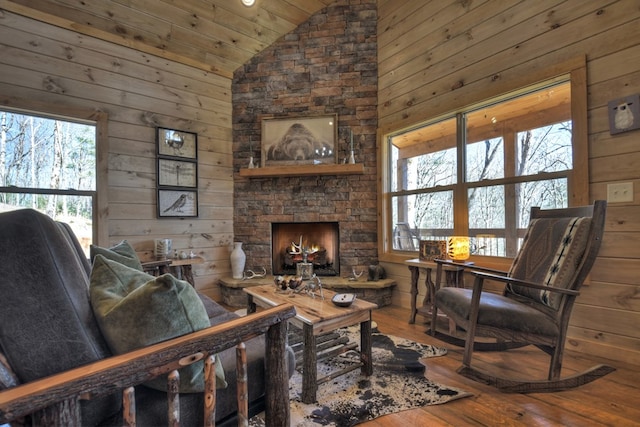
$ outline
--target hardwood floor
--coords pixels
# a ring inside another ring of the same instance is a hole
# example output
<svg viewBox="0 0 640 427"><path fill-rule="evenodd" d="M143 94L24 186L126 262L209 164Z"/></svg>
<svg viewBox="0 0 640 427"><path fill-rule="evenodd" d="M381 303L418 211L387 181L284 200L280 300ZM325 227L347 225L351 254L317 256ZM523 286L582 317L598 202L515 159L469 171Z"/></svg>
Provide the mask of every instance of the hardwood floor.
<svg viewBox="0 0 640 427"><path fill-rule="evenodd" d="M427 326L421 323L424 319L419 316L414 325L408 324L409 310L396 307L385 307L374 312L373 318L381 332L404 337L419 342L444 347L450 350L446 356L426 359L426 377L435 382L460 388L474 395L442 405L429 406L386 416L360 425L371 427L422 426L554 426L640 426L640 367L588 357L578 353L565 352L562 375L565 376L600 363L606 363L618 368L615 372L586 385L572 390L554 393L514 394L502 393L493 388L468 379L455 372L461 364L463 349L440 341L425 333ZM533 346L505 352L489 352L475 353L474 362L479 367L514 378L533 375L544 379L548 365L548 356ZM510 365L517 360L518 366ZM522 357L514 358L515 353Z"/></svg>

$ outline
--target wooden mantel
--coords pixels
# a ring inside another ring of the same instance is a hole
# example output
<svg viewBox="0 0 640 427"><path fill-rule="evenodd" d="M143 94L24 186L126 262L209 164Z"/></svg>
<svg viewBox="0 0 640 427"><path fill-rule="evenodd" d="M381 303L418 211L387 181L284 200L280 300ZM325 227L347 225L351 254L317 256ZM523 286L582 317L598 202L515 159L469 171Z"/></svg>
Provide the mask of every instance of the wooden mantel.
<svg viewBox="0 0 640 427"><path fill-rule="evenodd" d="M239 173L241 177L258 178L269 177L292 176L306 176L329 175L351 175L364 173L364 166L361 162L354 164L334 164L302 165L274 166L257 168L250 169L246 168L240 169Z"/></svg>

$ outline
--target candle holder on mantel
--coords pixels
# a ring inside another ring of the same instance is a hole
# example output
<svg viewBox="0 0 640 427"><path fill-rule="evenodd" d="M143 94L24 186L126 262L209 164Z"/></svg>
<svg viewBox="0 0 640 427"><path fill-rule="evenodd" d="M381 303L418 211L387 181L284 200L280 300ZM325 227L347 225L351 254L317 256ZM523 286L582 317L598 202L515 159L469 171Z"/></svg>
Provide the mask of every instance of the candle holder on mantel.
<svg viewBox="0 0 640 427"><path fill-rule="evenodd" d="M351 153L350 154L348 163L351 164L355 164L355 159L353 150L349 152Z"/></svg>
<svg viewBox="0 0 640 427"><path fill-rule="evenodd" d="M353 132L354 131L350 130L350 154L348 162L350 164L355 164L354 150L353 137Z"/></svg>
<svg viewBox="0 0 640 427"><path fill-rule="evenodd" d="M253 149L253 143L251 135L250 137L250 142L249 140L250 146L250 158L249 160L248 169L252 169L256 168L256 166L254 162Z"/></svg>

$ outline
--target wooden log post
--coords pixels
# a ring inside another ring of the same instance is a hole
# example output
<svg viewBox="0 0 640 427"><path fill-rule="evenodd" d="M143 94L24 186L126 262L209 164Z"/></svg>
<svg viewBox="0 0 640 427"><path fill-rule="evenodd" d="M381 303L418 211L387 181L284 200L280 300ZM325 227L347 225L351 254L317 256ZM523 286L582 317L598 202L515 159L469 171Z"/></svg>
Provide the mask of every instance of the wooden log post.
<svg viewBox="0 0 640 427"><path fill-rule="evenodd" d="M369 315L369 319L366 321L360 323L361 346L360 350L360 356L362 364L361 371L362 375L369 376L373 374L372 347L372 338L371 331L372 327L371 322L371 315Z"/></svg>
<svg viewBox="0 0 640 427"><path fill-rule="evenodd" d="M238 416L238 426L247 427L249 422L248 405L248 378L247 365L246 346L243 342L236 346L236 376L237 394ZM265 375L269 376L269 370Z"/></svg>
<svg viewBox="0 0 640 427"><path fill-rule="evenodd" d="M303 338L304 342L303 361L302 403L310 404L316 402L317 380L317 348L316 337L313 332L313 327L305 323L303 326Z"/></svg>
<svg viewBox="0 0 640 427"><path fill-rule="evenodd" d="M168 427L179 427L180 425L179 391L180 375L177 370L172 370L168 376L167 381L168 416Z"/></svg>
<svg viewBox="0 0 640 427"><path fill-rule="evenodd" d="M78 400L72 397L71 399L67 399L38 411L34 415L33 425L42 425L54 427L59 427L81 425L81 416Z"/></svg>
<svg viewBox="0 0 640 427"><path fill-rule="evenodd" d="M124 389L123 392L123 425L126 427L136 427L136 409L135 392L135 388L132 386Z"/></svg>
<svg viewBox="0 0 640 427"><path fill-rule="evenodd" d="M215 378L216 363L221 363L219 359L213 355L209 355L204 361L205 371L204 410L204 420L203 422L206 427L215 427L216 388L216 376Z"/></svg>
<svg viewBox="0 0 640 427"><path fill-rule="evenodd" d="M269 327L266 336L266 383L265 422L267 426L290 426L289 392L288 387L288 373L286 349L287 331L288 322L284 320Z"/></svg>

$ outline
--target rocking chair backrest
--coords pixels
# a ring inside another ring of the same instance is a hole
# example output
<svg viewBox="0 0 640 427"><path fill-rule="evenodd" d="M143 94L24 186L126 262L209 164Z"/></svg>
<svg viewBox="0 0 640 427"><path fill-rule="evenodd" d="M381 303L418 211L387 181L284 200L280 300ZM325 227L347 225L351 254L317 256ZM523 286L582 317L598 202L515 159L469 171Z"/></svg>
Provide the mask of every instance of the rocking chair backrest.
<svg viewBox="0 0 640 427"><path fill-rule="evenodd" d="M593 206L547 210L542 210L536 207L532 208L529 225L520 250L513 262L509 273L509 277L542 284L551 287L579 290L592 267L600 246L604 229L606 201L596 201ZM519 299L528 298L535 304L542 304L556 310L560 307L563 295L553 292L509 284L504 295L516 294Z"/></svg>

